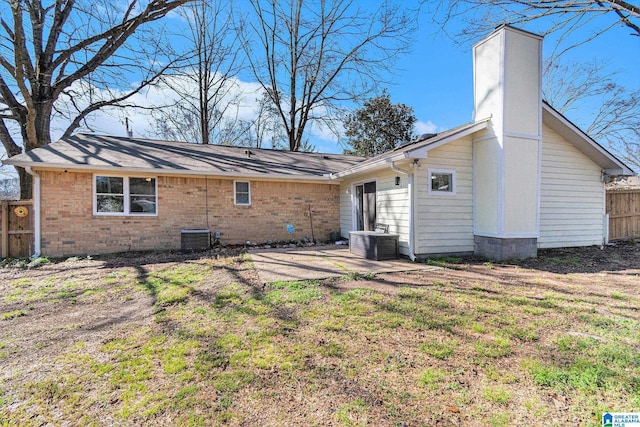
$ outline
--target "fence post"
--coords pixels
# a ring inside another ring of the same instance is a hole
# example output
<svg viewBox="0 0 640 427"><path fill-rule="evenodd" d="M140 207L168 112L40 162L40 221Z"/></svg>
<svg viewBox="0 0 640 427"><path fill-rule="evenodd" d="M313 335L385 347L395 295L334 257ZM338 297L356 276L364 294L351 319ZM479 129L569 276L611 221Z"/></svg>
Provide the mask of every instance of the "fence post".
<svg viewBox="0 0 640 427"><path fill-rule="evenodd" d="M3 199L2 204L2 209L1 216L2 214L1 226L2 230L1 247L1 257L5 258L9 256L8 250L9 246L9 202Z"/></svg>

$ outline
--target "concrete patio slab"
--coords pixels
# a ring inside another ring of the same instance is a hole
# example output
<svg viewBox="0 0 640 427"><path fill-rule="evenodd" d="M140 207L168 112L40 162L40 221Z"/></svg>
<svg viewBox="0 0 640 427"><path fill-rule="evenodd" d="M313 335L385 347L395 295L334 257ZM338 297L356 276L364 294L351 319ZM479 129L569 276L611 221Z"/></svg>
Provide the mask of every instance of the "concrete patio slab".
<svg viewBox="0 0 640 427"><path fill-rule="evenodd" d="M249 251L253 263L262 282L266 283L278 281L289 281L322 279L342 276L353 272L363 274L369 272L376 273L421 270L434 270L433 266L412 262L406 259L379 261L365 259L350 253L347 247L335 246L301 248L291 249L254 249Z"/></svg>

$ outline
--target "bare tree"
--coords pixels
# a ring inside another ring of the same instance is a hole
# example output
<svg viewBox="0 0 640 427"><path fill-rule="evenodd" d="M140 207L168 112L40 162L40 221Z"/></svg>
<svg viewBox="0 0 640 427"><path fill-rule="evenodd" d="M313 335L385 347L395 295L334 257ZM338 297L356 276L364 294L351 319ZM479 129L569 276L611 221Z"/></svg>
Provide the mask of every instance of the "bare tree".
<svg viewBox="0 0 640 427"><path fill-rule="evenodd" d="M222 0L197 0L183 8L181 13L187 23L187 31L184 37L190 51L183 69L178 76L163 77L162 82L177 95L178 100L172 108L158 109L155 114L158 124L171 129L170 134L177 135L177 139L204 144L225 143L242 137L244 133L241 128L246 127L237 117L238 109L242 95L236 83L236 77L241 67L240 48L237 34L232 25L232 11L230 2ZM198 120L188 120L185 124L184 117L192 117Z"/></svg>
<svg viewBox="0 0 640 427"><path fill-rule="evenodd" d="M126 106L129 99L151 84L173 64L160 55L161 42L145 43L152 33L143 31L145 24L157 21L190 0L131 0L126 4L104 0L57 0L53 2L38 0L7 0L0 6L0 139L9 157L50 143L52 117L57 114L71 120L63 135L70 135L91 113L108 106ZM22 168L18 168L21 185L21 197L30 198L32 181ZM9 130L19 128L20 138L15 138ZM137 77L140 81L132 88L129 82ZM162 34L162 28L154 28L154 34ZM127 45L139 35L133 44Z"/></svg>
<svg viewBox="0 0 640 427"><path fill-rule="evenodd" d="M609 70L609 63L595 61L586 63L571 62L565 63L546 63L543 84L543 95L546 100L564 115L590 118L587 122L576 122L580 127L595 140L604 141L615 151L622 154L627 162L640 168L640 90L630 91L616 81L617 72ZM578 116L577 112L583 113Z"/></svg>
<svg viewBox="0 0 640 427"><path fill-rule="evenodd" d="M552 106L578 124L594 139L604 141L631 164L640 166L640 90L631 91L616 81L617 71L611 71L609 63L588 62L581 64L574 62L565 64L563 55L574 48L588 43L601 35L618 27L628 31L631 36L640 37L640 7L625 1L583 0L474 0L432 1L422 0L421 4L445 32L453 22L459 27L461 21L465 22L461 30L452 37L459 41L468 41L486 35L498 25L506 23L524 27L537 21L543 29L542 35L554 34L556 38L553 48L547 56L543 84L543 95Z"/></svg>
<svg viewBox="0 0 640 427"><path fill-rule="evenodd" d="M17 177L4 177L0 173L0 200L16 200L19 196L19 182Z"/></svg>
<svg viewBox="0 0 640 427"><path fill-rule="evenodd" d="M251 145L257 148L262 148L269 144L269 148L275 149L279 149L284 147L283 143L286 141L287 137L284 133L284 129L281 125L278 109L276 108L267 92L263 92L262 96L258 100L258 105L256 113L256 117L253 122L252 131L253 140Z"/></svg>
<svg viewBox="0 0 640 427"><path fill-rule="evenodd" d="M211 135L215 135L216 144L261 148L283 149L286 138L280 120L276 110L267 94L263 93L261 97L256 99L257 104L251 114L251 118L238 118L237 108L231 108L226 111L228 117L222 118L222 112L215 110L216 127ZM154 121L155 134L165 139L196 142L200 139L199 114L196 108L188 108L183 104L177 104L162 109L161 113Z"/></svg>
<svg viewBox="0 0 640 427"><path fill-rule="evenodd" d="M285 0L281 1L263 0L250 0L252 11L247 21L240 24L249 65L255 77L268 95L276 109L287 135L289 150L300 151L309 126L335 126L340 102L360 99L369 94L381 80L381 74L391 66L398 55L407 49L412 29L411 21L401 7L385 3L378 7L370 4L359 6L352 0Z"/></svg>
<svg viewBox="0 0 640 427"><path fill-rule="evenodd" d="M625 1L617 0L491 0L465 0L438 1L422 0L421 4L426 7L429 14L439 24L446 29L449 23L465 21L467 25L455 36L475 39L486 34L499 25L506 23L517 26L523 26L531 22L543 20L548 29L542 34L560 33L558 46L563 46L563 51L575 46L575 44L565 45L565 41L569 40L574 33L582 31L586 25L590 24L593 30L582 34L575 43L582 45L617 26L625 27L632 36L640 36L640 7ZM603 17L609 19L597 19Z"/></svg>

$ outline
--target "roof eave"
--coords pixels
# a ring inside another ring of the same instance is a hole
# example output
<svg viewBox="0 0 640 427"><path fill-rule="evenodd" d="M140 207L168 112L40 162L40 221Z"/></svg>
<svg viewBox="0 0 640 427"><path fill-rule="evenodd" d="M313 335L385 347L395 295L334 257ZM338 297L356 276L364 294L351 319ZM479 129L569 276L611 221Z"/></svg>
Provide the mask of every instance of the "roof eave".
<svg viewBox="0 0 640 427"><path fill-rule="evenodd" d="M373 160L364 164L358 164L342 171L331 174L331 178L337 180L348 176L378 169L384 167L386 168L390 162L394 162L410 158L418 158L416 157L411 157L410 153L404 152L396 153L390 152L392 153L384 153ZM426 150L424 154L421 158L426 158Z"/></svg>
<svg viewBox="0 0 640 427"><path fill-rule="evenodd" d="M377 169L383 166L387 167L389 163L400 161L406 159L423 159L428 157L428 151L432 150L453 141L487 128L490 118L486 118L469 124L461 126L459 130L450 134L446 135L446 130L439 138L438 134L434 137L405 147L401 147L389 152L380 155L371 161L364 164L359 164L339 172L332 174L332 178L337 179Z"/></svg>
<svg viewBox="0 0 640 427"><path fill-rule="evenodd" d="M604 172L608 175L617 176L632 176L636 173L624 163L585 133L578 127L556 110L545 102L543 102L543 111L551 121L549 124L552 127L557 124L562 125L564 129L553 128L562 136L584 154L590 158L597 164L602 167Z"/></svg>
<svg viewBox="0 0 640 427"><path fill-rule="evenodd" d="M247 178L267 180L290 180L309 182L333 182L337 181L328 174L322 176L314 175L297 175L270 173L233 172L207 171L180 169L144 168L138 168L116 167L109 165L75 165L18 161L8 159L1 162L4 164L21 167L30 167L40 170L69 170L81 172L107 172L115 174L130 174L135 173L149 175L188 176L199 176L233 178Z"/></svg>

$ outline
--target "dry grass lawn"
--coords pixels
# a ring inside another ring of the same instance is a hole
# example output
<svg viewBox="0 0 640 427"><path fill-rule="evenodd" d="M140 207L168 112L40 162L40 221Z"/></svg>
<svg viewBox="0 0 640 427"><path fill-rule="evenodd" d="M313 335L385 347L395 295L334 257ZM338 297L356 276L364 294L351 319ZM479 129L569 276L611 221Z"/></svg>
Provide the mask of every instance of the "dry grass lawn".
<svg viewBox="0 0 640 427"><path fill-rule="evenodd" d="M143 254L52 262L28 269L18 265L0 267L0 425L59 425L302 426L561 425L598 426L602 411L640 412L640 244L628 243L612 247L543 252L538 259L506 265L454 259L430 261L444 268L435 271L371 275L347 274L344 278L321 281L260 283L247 254Z"/></svg>

